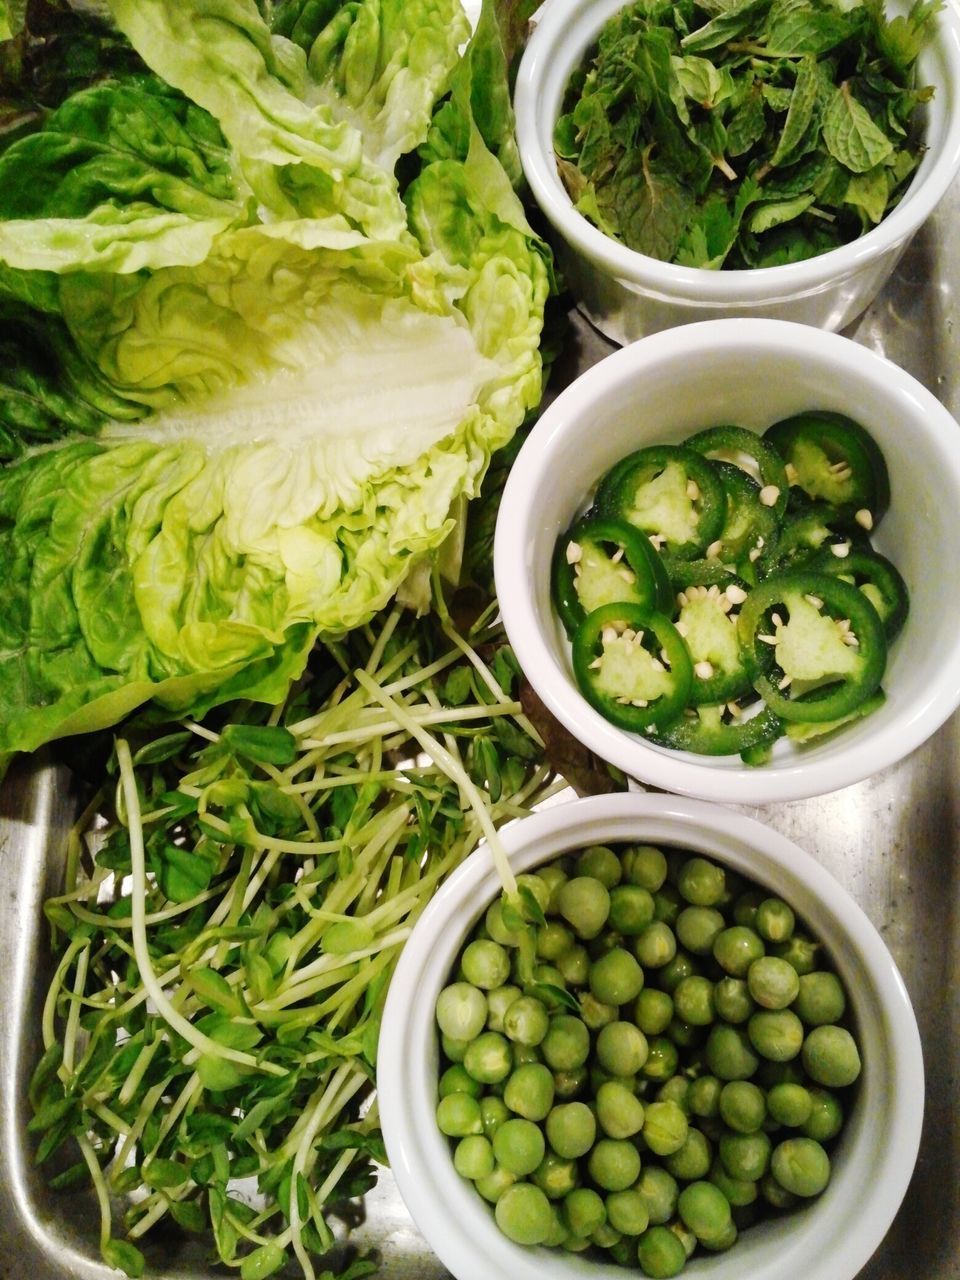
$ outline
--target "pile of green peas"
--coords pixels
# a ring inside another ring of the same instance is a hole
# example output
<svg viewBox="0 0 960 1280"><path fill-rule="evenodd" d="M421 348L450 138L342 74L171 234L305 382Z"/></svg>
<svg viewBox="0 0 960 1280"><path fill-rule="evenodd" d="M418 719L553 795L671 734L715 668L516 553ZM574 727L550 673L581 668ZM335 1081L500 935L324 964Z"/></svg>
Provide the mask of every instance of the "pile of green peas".
<svg viewBox="0 0 960 1280"><path fill-rule="evenodd" d="M733 1246L739 1231L764 1216L783 1213L822 1193L831 1176L830 1148L841 1129L862 1061L848 1021L846 992L818 942L786 902L711 859L689 851L638 845L594 846L565 855L518 879L518 896L495 899L461 950L455 972L435 1004L442 1051L436 1119L452 1144L454 1166L491 1205L500 1230L516 1243L590 1251L658 1278L676 1276L697 1248L715 1253Z"/></svg>

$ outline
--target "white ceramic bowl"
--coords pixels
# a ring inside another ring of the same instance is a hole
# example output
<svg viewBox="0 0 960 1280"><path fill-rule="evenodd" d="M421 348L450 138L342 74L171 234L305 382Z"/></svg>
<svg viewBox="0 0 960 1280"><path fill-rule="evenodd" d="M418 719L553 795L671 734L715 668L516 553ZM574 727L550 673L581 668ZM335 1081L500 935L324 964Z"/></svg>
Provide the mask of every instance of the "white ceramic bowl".
<svg viewBox="0 0 960 1280"><path fill-rule="evenodd" d="M670 791L721 801L763 804L824 794L861 780L900 760L930 736L960 704L960 628L944 586L953 581L960 556L960 426L934 397L902 369L843 336L798 324L753 319L712 321L664 331L620 349L581 375L545 410L514 462L502 499L495 538L495 580L506 631L526 675L550 711L589 748L636 779ZM779 419L806 409L836 410L857 420L876 438L889 466L892 494L891 507L872 535L873 545L897 564L907 583L912 603L905 628L892 645L883 685L888 700L878 711L826 738L799 747L782 738L767 765L750 768L734 757L706 757L662 748L613 726L588 704L574 685L567 641L550 602L550 562L556 539L583 508L602 473L627 453L647 444L676 442L704 427L732 422L759 431Z"/></svg>
<svg viewBox="0 0 960 1280"><path fill-rule="evenodd" d="M576 211L558 175L552 145L552 134L569 78L608 18L624 6L624 0L547 0L519 66L515 95L517 131L522 165L533 196L559 237L558 254L570 287L592 322L612 340L623 343L667 327L703 319L755 315L793 320L832 330L846 327L870 304L897 264L911 238L937 205L960 170L960 12L951 0L937 18L939 33L918 61L918 78L935 86L935 97L927 108L926 154L898 206L875 228L851 244L804 262L754 270L720 271L679 267L639 254L604 235ZM910 0L887 0L889 13L906 13Z"/></svg>
<svg viewBox="0 0 960 1280"><path fill-rule="evenodd" d="M885 1236L909 1183L918 1150L923 1108L923 1067L919 1037L909 998L890 954L861 909L813 857L755 820L690 799L626 793L574 801L525 818L501 834L516 873L566 852L594 842L639 841L699 851L743 873L787 900L826 946L850 996L864 1063L857 1100L838 1141L830 1187L799 1213L744 1230L730 1254L697 1257L683 1274L706 1280L851 1280ZM466 934L500 887L490 857L480 848L434 897L405 945L389 991L378 1049L378 1092L382 1127L391 1166L403 1199L430 1246L458 1280L623 1280L623 1269L573 1255L514 1245L499 1232L489 1207L453 1169L449 1146L434 1122L438 1073L438 1049L432 1011Z"/></svg>

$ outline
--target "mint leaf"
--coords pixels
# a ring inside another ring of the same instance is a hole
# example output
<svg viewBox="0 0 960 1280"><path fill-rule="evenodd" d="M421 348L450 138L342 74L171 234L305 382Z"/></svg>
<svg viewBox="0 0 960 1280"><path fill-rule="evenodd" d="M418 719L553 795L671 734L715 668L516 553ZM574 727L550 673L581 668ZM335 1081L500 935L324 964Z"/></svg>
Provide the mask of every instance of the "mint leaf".
<svg viewBox="0 0 960 1280"><path fill-rule="evenodd" d="M852 95L848 82L844 82L834 93L825 113L823 123L823 138L828 151L847 168L855 173L863 173L885 160L894 150L893 143L874 122L866 108Z"/></svg>
<svg viewBox="0 0 960 1280"><path fill-rule="evenodd" d="M770 163L775 167L787 163L794 157L807 135L813 121L818 99L819 78L815 59L808 55L798 63L795 82L782 130Z"/></svg>
<svg viewBox="0 0 960 1280"><path fill-rule="evenodd" d="M649 147L641 156L627 156L619 167L613 181L604 190L603 198L598 194L601 212L613 207L624 243L639 252L667 261L672 259L694 206L693 195L666 166L653 161Z"/></svg>

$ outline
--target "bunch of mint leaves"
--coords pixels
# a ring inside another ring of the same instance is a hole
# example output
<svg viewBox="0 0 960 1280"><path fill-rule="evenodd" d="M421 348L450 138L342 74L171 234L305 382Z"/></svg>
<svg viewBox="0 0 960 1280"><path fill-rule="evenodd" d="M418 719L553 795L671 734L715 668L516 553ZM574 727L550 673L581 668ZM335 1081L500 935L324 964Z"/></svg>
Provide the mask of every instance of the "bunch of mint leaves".
<svg viewBox="0 0 960 1280"><path fill-rule="evenodd" d="M604 232L644 255L690 267L738 269L768 267L808 259L854 240L877 224L900 198L924 151L918 108L932 97L933 87L915 84L915 62L931 33L942 0L916 0L908 13L888 18L882 0L865 0L853 6L830 0L641 0L611 18L569 84L553 137L560 173L577 209Z"/></svg>

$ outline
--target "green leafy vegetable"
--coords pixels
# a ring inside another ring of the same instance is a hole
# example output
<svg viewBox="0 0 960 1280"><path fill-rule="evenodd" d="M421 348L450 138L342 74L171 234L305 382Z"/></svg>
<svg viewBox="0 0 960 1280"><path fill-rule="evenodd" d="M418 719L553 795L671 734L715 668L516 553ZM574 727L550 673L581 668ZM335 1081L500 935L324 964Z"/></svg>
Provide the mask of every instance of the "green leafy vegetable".
<svg viewBox="0 0 960 1280"><path fill-rule="evenodd" d="M0 561L9 595L0 628L0 760L49 740L111 725L147 700L193 715L238 696L276 702L302 670L318 635L338 635L372 617L402 586L413 605L426 607L434 559L477 492L492 453L507 443L542 395L540 336L552 280L548 252L529 227L507 171L513 152L505 61L488 11L464 51L465 20L456 0L298 7L292 40L267 26L253 0L109 1L110 14L152 72L114 72L77 90L0 154L0 305L9 317L7 396L0 395L0 484Z"/></svg>
<svg viewBox="0 0 960 1280"><path fill-rule="evenodd" d="M570 82L554 135L559 171L578 210L604 232L643 254L688 266L743 269L801 260L850 242L878 223L900 198L924 151L916 110L934 91L915 84L915 61L931 34L941 4L934 0L916 0L908 14L888 20L881 0L742 0L721 4L698 0L641 0L611 17Z"/></svg>
<svg viewBox="0 0 960 1280"><path fill-rule="evenodd" d="M511 882L495 830L559 788L515 696L516 670L498 629L481 619L470 635L396 609L325 651L336 687L312 707L310 680L268 715L256 709L219 727L187 721L181 734L154 737L129 724L109 768L116 781L96 795L70 837L64 891L46 904L58 960L43 1019L44 1051L30 1088L40 1164L77 1145L99 1198L103 1257L132 1276L143 1273L141 1245L152 1229L171 1217L182 1229L207 1233L218 1258L254 1278L294 1262L309 1279L332 1243L329 1208L371 1186L384 1155L372 1093L379 1023L389 978L404 941L437 886L486 837ZM148 876L151 852L161 846L203 866L191 893L172 892L163 876ZM506 785L497 796L470 780L468 755L481 737ZM254 821L249 799L272 796L273 825ZM253 1208L238 1197L238 1185L253 1179L259 1192ZM128 1197L121 1240L110 1197ZM177 795L194 801L192 814L172 801ZM456 683L456 706L443 696Z"/></svg>

